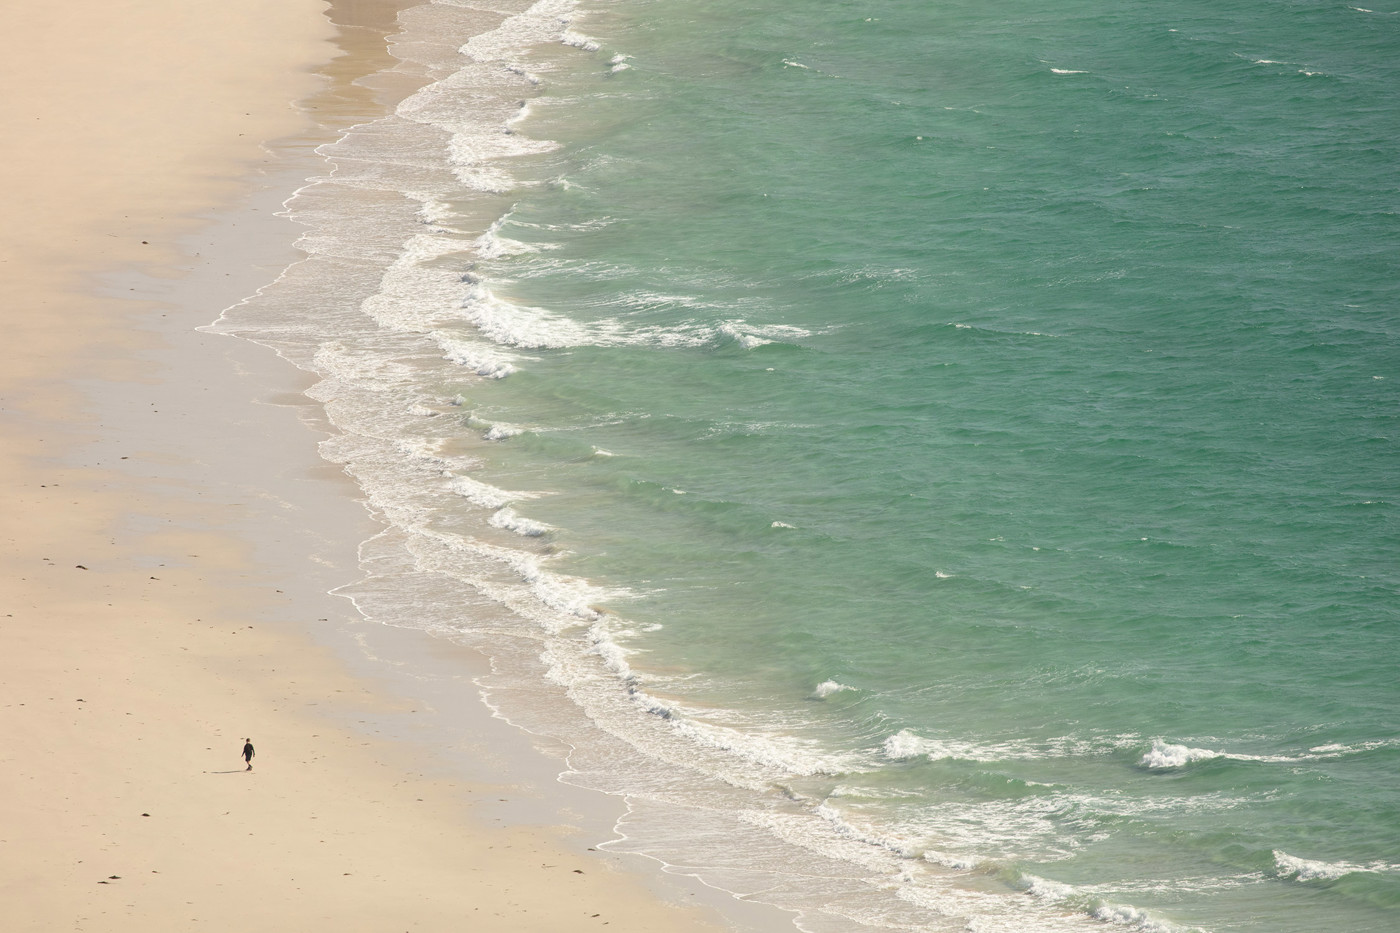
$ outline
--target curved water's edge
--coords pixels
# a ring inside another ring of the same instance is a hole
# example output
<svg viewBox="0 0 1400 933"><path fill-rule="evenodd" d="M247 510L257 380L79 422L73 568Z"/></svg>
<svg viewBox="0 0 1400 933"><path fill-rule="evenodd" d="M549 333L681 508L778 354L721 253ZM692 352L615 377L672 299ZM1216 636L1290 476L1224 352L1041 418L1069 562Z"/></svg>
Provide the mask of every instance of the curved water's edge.
<svg viewBox="0 0 1400 933"><path fill-rule="evenodd" d="M712 888L795 912L798 928L813 931L866 928L857 918L825 909L826 891L803 892L791 880L807 874L880 899L878 876L860 867L783 844L743 815L778 807L802 812L787 795L747 776L738 786L685 766L672 729L635 697L599 648L608 638L604 614L589 605L609 594L548 570L550 547L531 526L510 520L509 504L529 495L490 487L471 478L477 449L510 434L490 425L446 439L433 431L437 419L466 420L448 386L455 380L500 378L513 372L514 349L476 334L483 321L466 321L460 310L483 292L470 266L501 249L493 224L509 211L512 182L502 160L550 146L513 132L551 63L531 58L532 48L592 51L590 41L570 29L574 3L545 0L534 5L502 3L492 9L439 1L404 10L390 48L398 63L365 85L424 84L385 117L339 130L336 141L315 148L327 166L284 201L285 215L306 229L297 245L307 255L201 330L256 342L319 380L305 395L320 403L335 434L320 444L321 457L344 468L364 493L363 504L384 530L359 546L363 578L331 591L350 600L366 621L423 630L483 653L494 673L479 682L491 713L520 729L573 749L561 781L625 799L628 811L602 846L652 859L666 872L695 877ZM601 712L623 730L634 729L625 739L598 725ZM471 102L469 125L455 111L465 96ZM695 787L705 787L713 799L689 799ZM763 864L746 859L750 852L766 852ZM691 790L675 794L677 779Z"/></svg>
<svg viewBox="0 0 1400 933"><path fill-rule="evenodd" d="M692 876L733 896L790 910L805 931L961 928L971 900L974 912L1017 916L1031 882L986 865L967 871L934 864L846 826L821 800L792 787L791 762L774 762L679 727L684 717L637 692L611 634L626 622L593 606L618 595L550 570L550 541L510 508L532 494L495 488L471 477L486 446L512 434L508 425L475 424L475 431L438 431L439 423L470 421L452 387L461 380L502 378L514 372L532 340L509 326L492 333L493 298L472 265L510 248L495 232L512 205L509 159L550 147L515 131L558 54L592 55L597 45L573 29L574 3L546 0L529 6L482 8L441 1L407 9L391 48L398 62L386 80L429 79L385 117L346 129L336 141L316 148L328 171L309 179L285 204L287 215L306 229L298 245L307 255L258 293L228 309L206 331L252 340L320 379L306 394L321 404L338 433L321 443L321 455L354 478L383 531L360 545L363 578L338 589L370 621L425 630L480 651L491 660L493 674L480 683L494 714L525 731L572 747L562 781L626 799L628 810L605 847L654 859L664 871ZM1053 909L1028 929L1068 929L1088 918ZM974 883L947 885L962 874Z"/></svg>
<svg viewBox="0 0 1400 933"><path fill-rule="evenodd" d="M1054 747L951 748L903 728L861 755L836 755L802 739L720 727L715 716L650 693L629 664L627 602L639 594L562 571L569 536L532 516L529 504L556 494L544 481L536 488L504 488L483 478L502 442L528 434L526 427L472 405L472 387L530 372L542 353L620 339L605 326L580 324L546 309L520 307L499 296L488 263L531 248L502 232L528 182L514 176L514 162L547 157L555 144L529 136L526 121L555 74L577 68L612 73L628 64L582 32L573 0L481 4L436 0L404 10L391 48L397 63L371 81L418 84L388 116L351 127L317 151L327 165L286 203L287 215L303 227L304 259L206 329L263 344L319 380L308 392L338 432L321 444L321 455L353 477L381 531L359 547L363 578L337 589L369 621L428 631L481 651L493 672L480 682L493 713L527 732L556 740L573 749L561 781L625 799L628 810L608 848L642 855L740 898L791 910L807 933L859 929L1059 931L1113 924L1151 931L1198 930L1094 890L1039 877L1014 860L930 851L843 805L842 776L866 768L1058 755ZM1202 762L1262 761L1146 734L1100 736L1088 755L1119 762L1127 774L1185 773ZM1275 849L1271 861L1219 882L1244 886L1266 878L1312 882L1374 867L1315 861ZM813 702L840 702L860 692L832 679L814 687ZM735 330L735 345L754 350L775 334ZM648 338L677 344L710 338L687 332ZM1068 806L1048 795L1043 806Z"/></svg>

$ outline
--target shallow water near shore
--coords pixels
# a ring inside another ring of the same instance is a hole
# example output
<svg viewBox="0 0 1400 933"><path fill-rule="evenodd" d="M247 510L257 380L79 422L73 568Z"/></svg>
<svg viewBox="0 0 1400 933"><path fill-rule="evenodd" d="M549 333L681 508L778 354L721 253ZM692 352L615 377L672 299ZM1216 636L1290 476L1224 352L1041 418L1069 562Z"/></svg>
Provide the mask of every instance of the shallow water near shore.
<svg viewBox="0 0 1400 933"><path fill-rule="evenodd" d="M489 702L506 719L574 746L565 780L629 799L616 848L644 852L722 889L794 910L802 929L1346 931L1392 930L1400 917L1397 652L1397 190L1400 17L1347 6L1073 4L1046 15L1027 7L640 3L473 6L444 0L405 11L393 52L422 86L388 115L323 148L329 168L288 203L309 257L212 327L265 343L322 379L312 392L339 430L322 452L354 476L384 530L360 548L364 578L341 588L369 619L430 630L487 652Z"/></svg>

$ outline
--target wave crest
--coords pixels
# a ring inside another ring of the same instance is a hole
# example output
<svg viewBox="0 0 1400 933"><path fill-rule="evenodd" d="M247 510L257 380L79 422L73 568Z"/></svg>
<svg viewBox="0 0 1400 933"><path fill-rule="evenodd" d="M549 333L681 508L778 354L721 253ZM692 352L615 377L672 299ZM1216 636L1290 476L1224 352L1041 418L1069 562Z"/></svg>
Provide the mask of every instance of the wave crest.
<svg viewBox="0 0 1400 933"><path fill-rule="evenodd" d="M1153 744L1152 749L1143 755L1139 762L1139 766L1152 770L1166 770L1184 767L1195 762L1223 757L1223 753L1209 749L1194 748L1184 745L1171 744L1157 738Z"/></svg>

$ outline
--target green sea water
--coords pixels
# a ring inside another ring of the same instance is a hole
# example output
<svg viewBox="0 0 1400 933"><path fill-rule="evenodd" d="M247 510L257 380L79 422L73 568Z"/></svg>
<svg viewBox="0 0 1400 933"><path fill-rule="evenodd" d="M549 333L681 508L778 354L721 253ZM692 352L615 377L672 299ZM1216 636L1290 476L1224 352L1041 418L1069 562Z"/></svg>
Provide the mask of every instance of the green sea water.
<svg viewBox="0 0 1400 933"><path fill-rule="evenodd" d="M1305 933L1400 930L1400 215L1400 14L1324 2L970 3L621 0L615 3L518 5L489 36L432 51L440 79L361 143L353 136L331 153L357 182L307 192L338 264L315 266L288 302L319 318L314 355L329 409L347 432L327 453L358 475L390 530L371 548L357 599L369 616L500 643L497 697L507 716L565 736L579 749L566 779L630 798L636 813L621 842L733 891L793 908L804 929L1057 930L1120 924L1139 929ZM342 310L326 311L325 282L350 282ZM466 4L439 2L423 15L452 17ZM484 112L480 87L507 81Z"/></svg>

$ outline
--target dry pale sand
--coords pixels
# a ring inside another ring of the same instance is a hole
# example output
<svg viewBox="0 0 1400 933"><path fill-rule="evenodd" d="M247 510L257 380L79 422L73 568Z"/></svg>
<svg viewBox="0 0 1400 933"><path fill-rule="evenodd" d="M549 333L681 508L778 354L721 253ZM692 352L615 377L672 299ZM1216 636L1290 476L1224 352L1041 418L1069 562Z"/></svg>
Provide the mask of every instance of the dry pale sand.
<svg viewBox="0 0 1400 933"><path fill-rule="evenodd" d="M316 70L344 51L318 0L70 0L8 9L0 161L8 169L0 195L0 334L0 737L0 912L5 930L559 930L571 927L687 931L735 926L708 909L671 903L690 894L627 870L552 827L513 825L479 803L510 789L462 781L412 742L381 738L361 723L404 718L410 701L385 695L292 622L338 613L317 577L297 570L295 526L311 514L295 489L350 500L314 457L314 438L288 409L236 399L238 379L200 378L228 361L170 329L181 308L115 297L107 273L136 270L143 281L186 280L184 318L207 322L220 305L199 283L250 274L248 257L190 257L187 246L211 212L242 197L267 157L259 142L307 130L290 102L318 89ZM240 454L292 477L285 498L246 484L201 483L201 455L190 447L216 401L238 437L263 439ZM396 6L391 0L342 0L337 7L373 24ZM344 566L354 541L327 530L326 567ZM238 756L248 734L261 752L249 774ZM246 520L255 499L273 517L264 523ZM179 405L208 394L201 419ZM374 29L360 29L352 40L373 47ZM162 351L185 368L158 365Z"/></svg>

